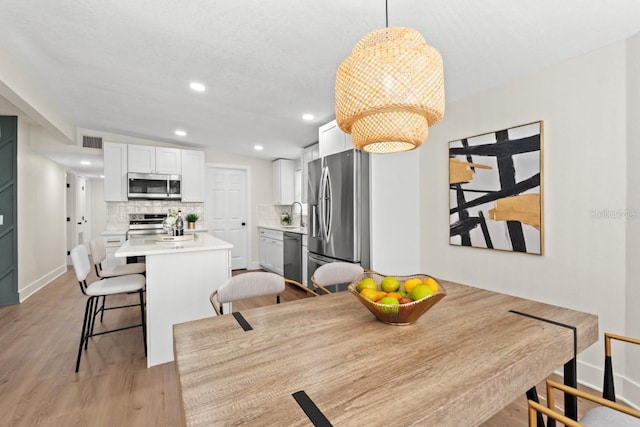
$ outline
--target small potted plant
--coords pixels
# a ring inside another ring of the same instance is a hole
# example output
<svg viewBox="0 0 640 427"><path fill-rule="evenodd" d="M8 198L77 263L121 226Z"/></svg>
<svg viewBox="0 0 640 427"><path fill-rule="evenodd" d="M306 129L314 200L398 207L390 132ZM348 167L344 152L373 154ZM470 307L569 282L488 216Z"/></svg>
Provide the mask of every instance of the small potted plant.
<svg viewBox="0 0 640 427"><path fill-rule="evenodd" d="M187 215L186 218L188 225L188 229L196 229L195 224L199 217L196 213L191 213Z"/></svg>

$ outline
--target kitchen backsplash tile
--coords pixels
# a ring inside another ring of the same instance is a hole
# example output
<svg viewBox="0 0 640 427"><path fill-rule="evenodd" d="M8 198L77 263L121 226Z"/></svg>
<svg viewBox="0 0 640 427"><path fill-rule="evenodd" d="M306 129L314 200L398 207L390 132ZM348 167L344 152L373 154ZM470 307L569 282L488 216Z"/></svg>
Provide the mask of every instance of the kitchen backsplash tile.
<svg viewBox="0 0 640 427"><path fill-rule="evenodd" d="M190 213L195 213L199 216L198 225L203 224L204 216L204 203L187 203L172 201L137 200L125 202L107 202L106 221L107 231L128 230L129 214L136 213L167 213L169 209L180 209L183 213L183 217Z"/></svg>

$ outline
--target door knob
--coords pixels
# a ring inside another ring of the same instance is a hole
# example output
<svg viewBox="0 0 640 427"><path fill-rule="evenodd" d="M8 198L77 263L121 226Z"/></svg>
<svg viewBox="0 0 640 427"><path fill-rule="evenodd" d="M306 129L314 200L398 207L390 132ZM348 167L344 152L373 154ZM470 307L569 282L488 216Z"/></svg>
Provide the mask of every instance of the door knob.
<svg viewBox="0 0 640 427"><path fill-rule="evenodd" d="M247 224L244 222L242 222L241 225L244 226Z"/></svg>

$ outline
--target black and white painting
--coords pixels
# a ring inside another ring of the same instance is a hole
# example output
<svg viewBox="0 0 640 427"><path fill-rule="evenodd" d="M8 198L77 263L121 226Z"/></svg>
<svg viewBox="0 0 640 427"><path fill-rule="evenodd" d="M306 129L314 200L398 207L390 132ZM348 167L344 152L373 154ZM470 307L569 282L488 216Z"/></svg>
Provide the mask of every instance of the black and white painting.
<svg viewBox="0 0 640 427"><path fill-rule="evenodd" d="M543 121L533 123L449 142L450 227L450 244L543 255L542 168L542 149Z"/></svg>

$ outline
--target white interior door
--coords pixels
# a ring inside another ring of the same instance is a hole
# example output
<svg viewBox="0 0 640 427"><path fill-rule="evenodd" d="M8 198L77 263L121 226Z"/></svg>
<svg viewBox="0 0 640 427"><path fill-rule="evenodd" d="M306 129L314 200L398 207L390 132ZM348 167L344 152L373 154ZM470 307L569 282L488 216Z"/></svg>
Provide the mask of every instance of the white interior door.
<svg viewBox="0 0 640 427"><path fill-rule="evenodd" d="M233 248L231 252L231 263L232 269L243 269L248 267L248 196L247 177L248 173L246 169L215 166L207 166L205 209L205 225L212 235L233 244Z"/></svg>

